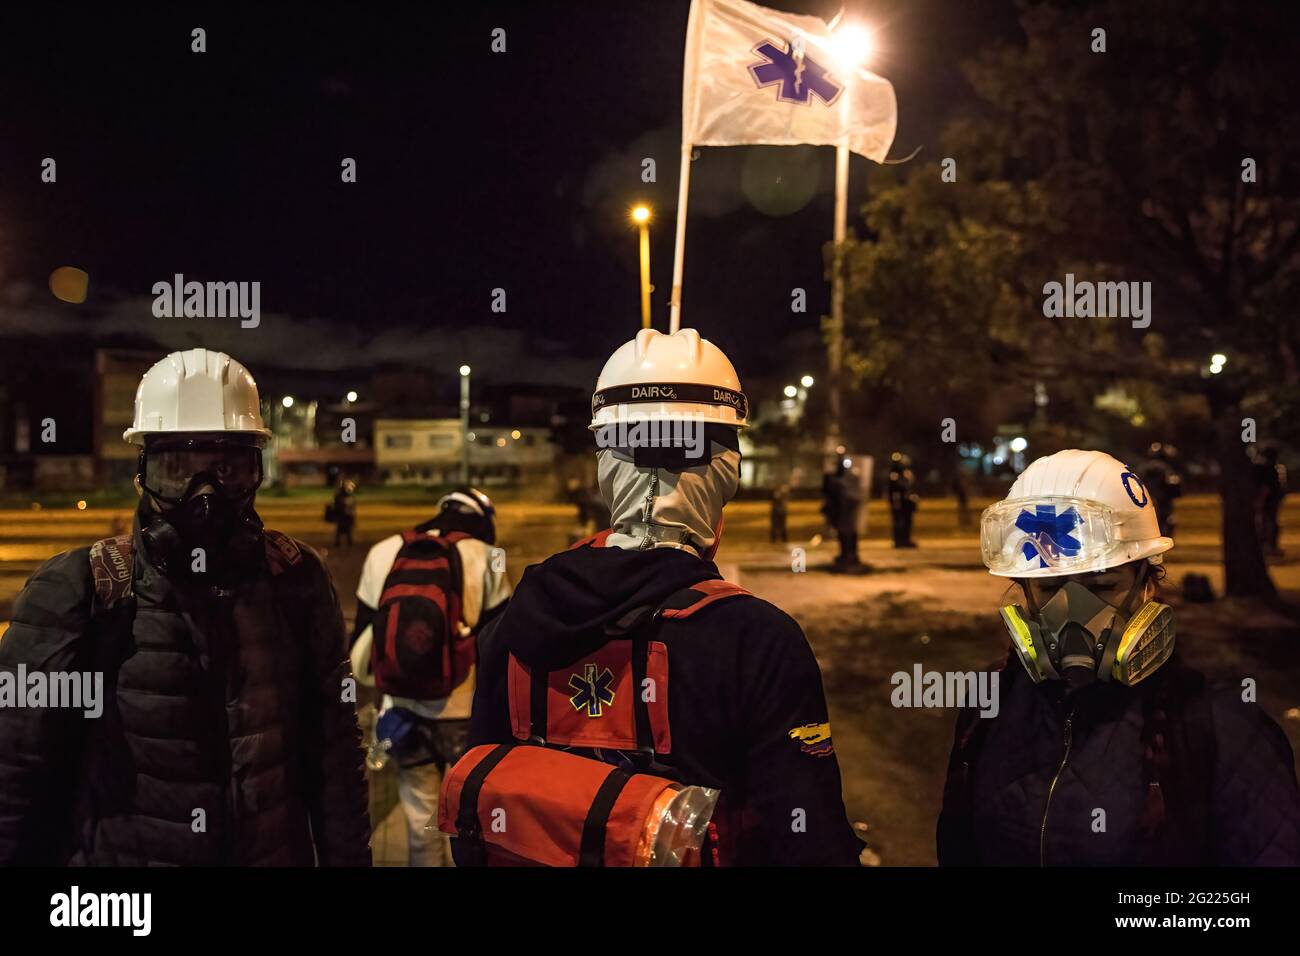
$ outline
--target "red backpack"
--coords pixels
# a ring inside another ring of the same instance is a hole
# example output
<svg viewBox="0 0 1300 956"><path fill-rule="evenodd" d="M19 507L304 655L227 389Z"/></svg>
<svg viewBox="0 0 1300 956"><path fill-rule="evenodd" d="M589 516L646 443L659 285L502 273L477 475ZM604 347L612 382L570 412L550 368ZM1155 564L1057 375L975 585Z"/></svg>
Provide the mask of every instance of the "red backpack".
<svg viewBox="0 0 1300 956"><path fill-rule="evenodd" d="M462 572L455 543L471 536L460 531L434 536L415 529L402 532L402 545L385 581L373 622L372 669L379 690L397 696L427 700L446 697L465 680L475 661L476 645L472 633L462 633Z"/></svg>
<svg viewBox="0 0 1300 956"><path fill-rule="evenodd" d="M661 605L637 608L606 628L607 642L566 667L550 670L532 669L510 654L508 660L508 703L513 742L475 746L444 774L439 805L438 829L452 836L458 865L630 866L718 864L720 858L718 832L712 821L718 791L675 781L676 773L658 759L672 752L672 735L668 720L668 646L653 637L661 620L683 620L719 601L751 594L739 585L711 578L672 594Z"/></svg>

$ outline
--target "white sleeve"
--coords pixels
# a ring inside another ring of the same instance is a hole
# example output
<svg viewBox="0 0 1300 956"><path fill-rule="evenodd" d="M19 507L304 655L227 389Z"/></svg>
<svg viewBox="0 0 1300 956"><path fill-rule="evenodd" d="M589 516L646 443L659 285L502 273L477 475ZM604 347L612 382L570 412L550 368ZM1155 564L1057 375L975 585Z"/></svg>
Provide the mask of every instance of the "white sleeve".
<svg viewBox="0 0 1300 956"><path fill-rule="evenodd" d="M456 543L462 566L462 619L471 630L476 627L484 611L490 611L510 598L512 590L506 570L494 571L492 565L492 556L495 548L480 540L466 538Z"/></svg>
<svg viewBox="0 0 1300 956"><path fill-rule="evenodd" d="M357 599L373 610L377 609L382 593L383 585L401 548L401 535L394 535L379 542L371 548L364 562L356 593Z"/></svg>

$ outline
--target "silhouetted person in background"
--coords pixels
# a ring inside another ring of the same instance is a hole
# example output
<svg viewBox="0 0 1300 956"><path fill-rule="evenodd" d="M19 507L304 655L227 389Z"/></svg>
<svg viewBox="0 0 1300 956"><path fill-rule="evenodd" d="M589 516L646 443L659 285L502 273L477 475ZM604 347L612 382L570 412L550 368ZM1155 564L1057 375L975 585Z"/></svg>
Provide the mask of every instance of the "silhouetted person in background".
<svg viewBox="0 0 1300 956"><path fill-rule="evenodd" d="M959 529L966 529L970 523L968 486L965 474L959 467L955 473L951 486L952 491L956 499L958 524Z"/></svg>
<svg viewBox="0 0 1300 956"><path fill-rule="evenodd" d="M1182 494L1181 478L1176 469L1177 450L1171 443L1153 442L1150 446L1147 460L1142 467L1139 476L1151 496L1159 517L1161 534L1173 538L1176 525L1174 503Z"/></svg>
<svg viewBox="0 0 1300 956"><path fill-rule="evenodd" d="M915 490L915 478L911 468L911 459L898 451L891 454L891 464L889 473L887 490L893 533L894 548L912 548L917 547L911 538L913 518L919 498Z"/></svg>
<svg viewBox="0 0 1300 956"><path fill-rule="evenodd" d="M790 491L789 486L785 484L780 484L773 489L771 497L770 524L770 540L774 543L786 543L788 539L787 528L788 502Z"/></svg>
<svg viewBox="0 0 1300 956"><path fill-rule="evenodd" d="M1279 462L1278 447L1269 445L1258 455L1254 466L1257 531L1262 547L1267 555L1281 556L1279 512L1286 493L1287 475L1285 466Z"/></svg>
<svg viewBox="0 0 1300 956"><path fill-rule="evenodd" d="M353 531L356 521L355 481L345 480L340 485L332 504L333 521L336 526L334 542L335 547L342 547L344 540L349 549L353 542Z"/></svg>
<svg viewBox="0 0 1300 956"><path fill-rule="evenodd" d="M855 569L861 566L858 554L857 516L861 503L861 487L856 475L851 471L850 459L841 456L837 460L834 470L823 478L824 503L822 510L823 514L839 540L840 552L835 562L836 569Z"/></svg>

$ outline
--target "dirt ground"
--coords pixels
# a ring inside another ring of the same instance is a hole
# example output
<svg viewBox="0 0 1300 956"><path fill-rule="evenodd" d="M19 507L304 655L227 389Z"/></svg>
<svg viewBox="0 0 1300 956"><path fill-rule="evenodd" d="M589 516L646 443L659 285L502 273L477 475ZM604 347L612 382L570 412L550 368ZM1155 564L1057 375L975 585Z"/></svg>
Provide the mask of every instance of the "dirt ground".
<svg viewBox="0 0 1300 956"><path fill-rule="evenodd" d="M730 505L719 563L724 574L789 612L802 624L821 664L850 819L868 823L870 843L884 865L934 865L934 833L955 714L943 709L897 709L890 705L891 675L919 664L926 670L969 671L1001 658L1008 646L996 609L1009 596L1006 583L985 573L973 529L958 525L953 501L925 501L917 531L918 550L893 550L883 509L876 501L861 553L873 572L859 577L829 574L832 546L821 539L815 502L796 502L790 512L790 545L769 544L766 505L756 501ZM1166 583L1167 598L1177 611L1179 652L1215 680L1256 679L1261 703L1300 747L1300 610L1300 558L1287 557L1271 568L1292 610L1233 601L1183 606L1179 582L1188 571L1207 575L1220 594L1223 574L1218 557L1217 501L1187 499ZM90 543L130 516L121 509L61 510L57 512L0 511L0 636L15 592L40 562L61 550ZM369 545L428 516L419 504L364 501L354 546L336 549L317 502L269 502L258 504L267 524L305 540L325 555L349 619L362 562ZM575 531L571 510L563 505L503 505L499 541L507 551L507 573L516 582L526 566L566 546ZM383 772L372 783L377 861L400 865L405 859L404 839L393 810L396 795L391 773ZM1300 555L1300 534L1289 534L1282 543L1291 555ZM793 548L802 548L807 570L795 571ZM1300 526L1300 507L1292 506L1283 523Z"/></svg>
<svg viewBox="0 0 1300 956"><path fill-rule="evenodd" d="M868 823L868 841L884 865L935 865L934 835L956 713L949 709L892 707L890 675L920 664L925 671L969 671L1001 659L1009 645L995 608L1016 598L1005 585L985 573L982 566L958 567L960 556L939 545L926 549L898 553L884 548L864 549L864 558L878 569L862 578L828 574L814 564L802 575L768 566L740 566L744 585L786 609L802 623L821 665L850 820ZM1177 585L1186 572L1213 570L1207 566L1170 562L1165 599L1176 608L1179 653L1213 680L1239 682L1244 676L1256 679L1260 703L1286 730L1295 748L1300 740L1300 615L1236 601L1184 605ZM1300 564L1274 567L1275 581L1292 586L1291 603L1300 607Z"/></svg>

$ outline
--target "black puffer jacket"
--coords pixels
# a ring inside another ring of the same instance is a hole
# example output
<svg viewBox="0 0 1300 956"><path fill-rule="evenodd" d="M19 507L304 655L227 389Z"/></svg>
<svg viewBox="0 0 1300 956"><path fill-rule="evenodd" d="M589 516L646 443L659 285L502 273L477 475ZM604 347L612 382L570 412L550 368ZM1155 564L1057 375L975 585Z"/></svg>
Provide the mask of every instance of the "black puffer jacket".
<svg viewBox="0 0 1300 956"><path fill-rule="evenodd" d="M101 718L88 719L77 709L0 708L0 864L165 865L369 865L366 782L354 705L343 698L344 679L350 676L342 616L327 569L312 550L272 531L238 579L225 588L182 586L161 573L145 556L138 530L132 538L115 539L111 548L133 561L130 596L101 611L87 548L66 552L48 561L33 575L15 603L12 624L0 643L0 670L103 671L106 700Z"/></svg>
<svg viewBox="0 0 1300 956"><path fill-rule="evenodd" d="M1136 688L1097 684L1067 697L1060 682L1033 683L1013 656L1000 673L998 716L981 719L974 710L962 711L937 832L940 865L1300 865L1300 802L1291 747L1283 731L1258 705L1241 701L1241 687L1210 688L1175 656Z"/></svg>

